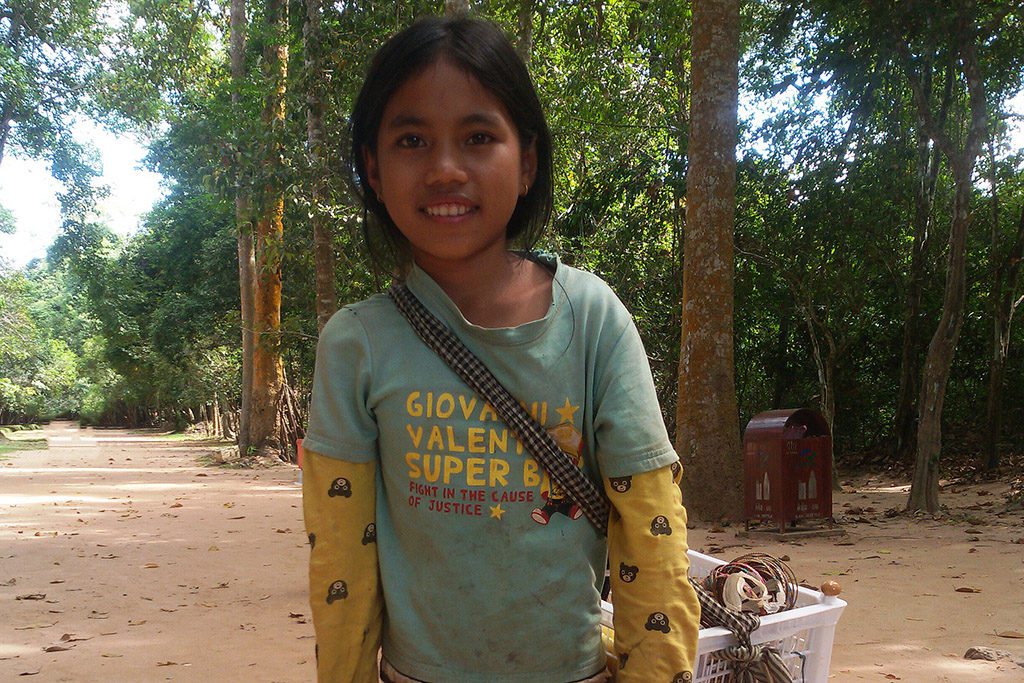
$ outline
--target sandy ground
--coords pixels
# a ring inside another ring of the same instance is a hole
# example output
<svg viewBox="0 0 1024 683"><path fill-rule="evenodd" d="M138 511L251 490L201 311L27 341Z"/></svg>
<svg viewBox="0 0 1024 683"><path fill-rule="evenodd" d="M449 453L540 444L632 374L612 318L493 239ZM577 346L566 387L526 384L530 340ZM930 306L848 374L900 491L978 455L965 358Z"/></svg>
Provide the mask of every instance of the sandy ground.
<svg viewBox="0 0 1024 683"><path fill-rule="evenodd" d="M55 423L46 428L50 449L18 451L0 458L0 681L310 681L314 678L313 637L305 591L306 538L302 530L300 494L294 467L242 471L201 465L202 445L124 430L79 429L73 423ZM952 508L943 519L887 517L884 511L905 503L905 488L898 483L858 479L836 498L836 511L849 535L784 543L739 538L733 529L693 529L690 545L728 560L751 549L786 556L800 579L815 586L828 579L840 580L848 605L837 629L830 681L1024 681L1024 639L997 636L1024 632L1024 514L997 515L1005 485L948 487L941 499ZM1011 654L996 662L964 660L970 646L988 646Z"/></svg>

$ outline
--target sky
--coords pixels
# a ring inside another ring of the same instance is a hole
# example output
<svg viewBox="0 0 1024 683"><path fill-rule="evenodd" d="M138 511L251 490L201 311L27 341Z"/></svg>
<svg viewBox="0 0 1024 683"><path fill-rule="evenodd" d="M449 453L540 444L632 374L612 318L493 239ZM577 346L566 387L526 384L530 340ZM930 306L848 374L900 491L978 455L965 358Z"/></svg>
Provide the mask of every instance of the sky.
<svg viewBox="0 0 1024 683"><path fill-rule="evenodd" d="M18 158L6 153L0 165L0 204L14 214L17 230L14 235L0 234L0 256L11 267L22 268L32 259L45 257L47 248L57 236L61 222L57 195L62 186L50 176L45 162ZM89 142L97 147L101 157L103 173L100 182L109 186L111 194L100 204L98 218L118 234L129 235L138 229L140 219L163 195L160 175L141 169L141 161L147 151L141 141L127 134L114 134L91 122L80 121L75 124L73 132L77 140Z"/></svg>
<svg viewBox="0 0 1024 683"><path fill-rule="evenodd" d="M14 213L17 229L14 235L0 234L0 258L10 267L21 268L33 259L45 257L47 248L57 236L60 224L59 205L56 198L61 185L49 175L44 162L16 158L7 153L0 164L0 204ZM114 134L91 122L79 121L74 128L76 139L93 143L101 154L103 173L101 181L109 186L110 194L99 207L99 218L118 234L129 235L138 229L141 217L163 196L161 177L139 167L146 151L141 141L127 134ZM1024 147L1024 120L1017 118L1011 144L1018 149ZM1009 110L1024 116L1024 90L1007 105ZM750 116L752 112L743 111L741 116Z"/></svg>

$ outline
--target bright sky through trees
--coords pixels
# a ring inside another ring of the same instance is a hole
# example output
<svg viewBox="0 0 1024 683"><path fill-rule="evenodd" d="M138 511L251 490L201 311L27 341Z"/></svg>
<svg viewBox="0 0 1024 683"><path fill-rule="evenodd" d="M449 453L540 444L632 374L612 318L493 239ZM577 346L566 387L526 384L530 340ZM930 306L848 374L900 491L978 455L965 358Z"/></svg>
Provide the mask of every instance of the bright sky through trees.
<svg viewBox="0 0 1024 683"><path fill-rule="evenodd" d="M14 235L0 234L0 256L10 267L21 268L33 259L46 257L46 250L58 234L61 220L57 195L62 186L50 176L44 161L29 160L7 155L0 166L0 205L13 212L18 230ZM96 146L100 153L104 174L100 180L110 188L110 194L99 206L100 217L116 234L127 235L137 230L141 215L149 210L162 195L159 175L142 169L140 163L147 150L130 134L115 134L91 122L81 121L75 125L75 138Z"/></svg>

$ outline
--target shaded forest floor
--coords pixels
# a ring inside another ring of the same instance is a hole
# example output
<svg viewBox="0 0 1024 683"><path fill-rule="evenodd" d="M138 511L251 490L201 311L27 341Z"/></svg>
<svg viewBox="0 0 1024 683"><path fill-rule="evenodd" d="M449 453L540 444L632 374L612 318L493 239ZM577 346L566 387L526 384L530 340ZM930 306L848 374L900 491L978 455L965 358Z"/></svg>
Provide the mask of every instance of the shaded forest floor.
<svg viewBox="0 0 1024 683"><path fill-rule="evenodd" d="M16 450L0 455L0 674L0 680L79 681L313 681L313 636L305 590L307 550L296 469L287 466L247 470L203 466L212 444L168 439L156 433L79 428L67 422L46 427L49 450ZM1024 511L1002 512L1008 481L947 485L941 497L948 510L938 517L894 514L906 501L905 481L862 474L846 481L834 504L845 538L813 538L787 543L755 541L737 535L734 528L696 528L690 531L690 546L727 560L754 549L786 557L801 581L815 585L832 578L841 582L848 605L838 625L830 680L1019 681L1024 677L1024 640L1011 636L1024 633ZM1010 655L995 662L964 660L964 652L973 645L995 648Z"/></svg>

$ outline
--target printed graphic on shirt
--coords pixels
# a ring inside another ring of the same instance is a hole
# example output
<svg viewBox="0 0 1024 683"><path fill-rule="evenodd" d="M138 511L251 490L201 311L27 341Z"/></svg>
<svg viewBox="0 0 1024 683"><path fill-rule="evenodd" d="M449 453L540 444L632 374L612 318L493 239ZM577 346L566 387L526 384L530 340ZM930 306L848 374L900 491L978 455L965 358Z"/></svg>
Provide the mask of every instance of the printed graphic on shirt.
<svg viewBox="0 0 1024 683"><path fill-rule="evenodd" d="M517 507L539 524L546 525L558 513L574 521L582 516L582 512L514 436L489 403L470 393L410 391L405 400L407 450L405 456L408 479L408 506L441 514L483 517L501 522L507 513ZM577 467L583 466L584 441L576 421L581 408L567 397L561 405L550 406L546 400L522 405L543 426L555 422L548 432L561 449L567 453Z"/></svg>

